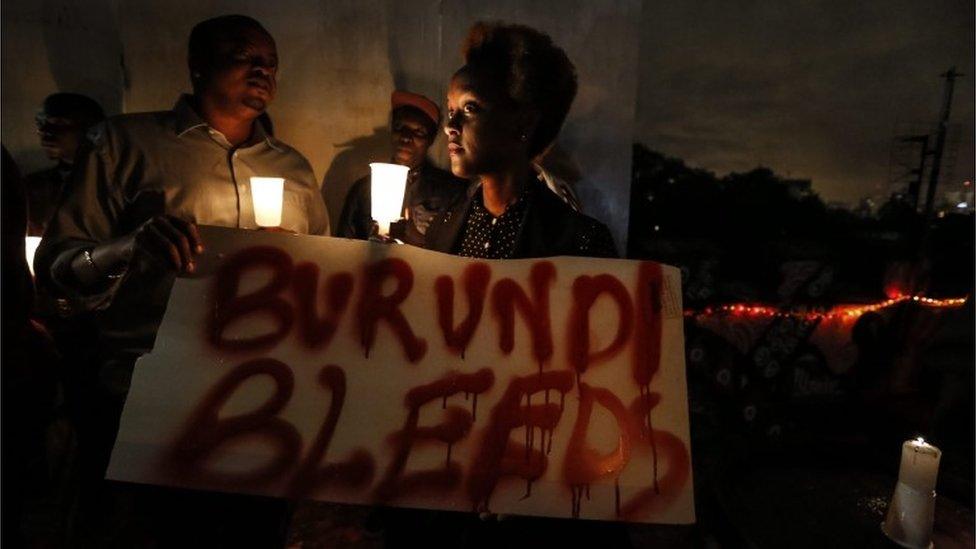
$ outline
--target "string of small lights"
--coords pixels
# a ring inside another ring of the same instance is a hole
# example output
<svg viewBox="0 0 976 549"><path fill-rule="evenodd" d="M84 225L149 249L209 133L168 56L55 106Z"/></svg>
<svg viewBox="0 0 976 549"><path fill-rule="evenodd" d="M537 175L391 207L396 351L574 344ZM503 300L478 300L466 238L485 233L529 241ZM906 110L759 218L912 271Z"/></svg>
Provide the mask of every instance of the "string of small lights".
<svg viewBox="0 0 976 549"><path fill-rule="evenodd" d="M957 308L965 304L969 297L938 299L916 295L912 296L899 296L872 304L840 305L824 311L794 310L788 310L762 305L738 304L730 304L704 308L699 310L688 309L683 313L687 317L696 317L720 315L729 315L739 317L754 317L761 318L784 317L800 318L806 320L830 320L835 319L852 320L858 318L864 314L884 309L908 301L915 302L922 306L936 308Z"/></svg>

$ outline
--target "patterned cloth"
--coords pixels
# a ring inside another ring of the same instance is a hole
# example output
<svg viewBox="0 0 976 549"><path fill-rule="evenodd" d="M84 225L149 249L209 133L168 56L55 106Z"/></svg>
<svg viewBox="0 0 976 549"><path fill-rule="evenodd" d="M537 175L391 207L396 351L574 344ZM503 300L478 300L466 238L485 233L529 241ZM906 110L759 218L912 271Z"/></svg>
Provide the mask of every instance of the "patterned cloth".
<svg viewBox="0 0 976 549"><path fill-rule="evenodd" d="M472 241L464 250L464 242L477 205L483 208L481 183L477 182L469 188L464 198L453 205L434 220L427 231L425 248L441 252L483 258L527 258L565 256L588 257L618 257L609 229L598 221L576 211L542 183L532 176L525 188L525 193L519 200L524 201L524 205L513 204L512 217L517 217L518 225L510 250L497 248L507 246L499 228L492 229L498 235L491 239L491 231L476 228L492 221L492 216L482 217L470 232ZM486 240L480 240L481 251L475 251L479 243L476 234L489 233L488 248L484 248ZM514 215L521 208L525 209L521 215Z"/></svg>
<svg viewBox="0 0 976 549"><path fill-rule="evenodd" d="M493 216L484 205L482 194L476 193L460 245L459 256L487 259L507 259L513 256L520 228L527 206L527 187L515 202L509 206L501 216L497 217Z"/></svg>

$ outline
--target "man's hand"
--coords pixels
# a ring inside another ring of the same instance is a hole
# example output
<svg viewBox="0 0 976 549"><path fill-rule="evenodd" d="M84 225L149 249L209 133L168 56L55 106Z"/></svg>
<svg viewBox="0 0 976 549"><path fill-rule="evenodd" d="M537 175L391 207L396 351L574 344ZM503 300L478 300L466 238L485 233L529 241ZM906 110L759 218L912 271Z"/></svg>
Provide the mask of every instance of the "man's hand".
<svg viewBox="0 0 976 549"><path fill-rule="evenodd" d="M131 233L121 238L101 244L92 249L77 254L72 260L70 266L78 282L91 292L106 287L110 280L124 272L135 254L139 253L156 259L164 265L181 273L189 273L195 270L195 256L203 251L202 241L195 224L167 215L162 215L151 218Z"/></svg>
<svg viewBox="0 0 976 549"><path fill-rule="evenodd" d="M141 253L149 255L166 264L180 273L192 273L195 268L195 257L203 251L203 244L195 224L169 215L160 215L150 219L133 232L131 236L131 253Z"/></svg>

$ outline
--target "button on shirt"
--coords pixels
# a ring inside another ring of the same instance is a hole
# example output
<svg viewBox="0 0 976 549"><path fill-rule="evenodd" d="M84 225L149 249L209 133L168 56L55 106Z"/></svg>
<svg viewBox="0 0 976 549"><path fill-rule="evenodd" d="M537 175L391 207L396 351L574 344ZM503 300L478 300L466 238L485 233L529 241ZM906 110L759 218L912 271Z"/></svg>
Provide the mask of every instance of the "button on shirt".
<svg viewBox="0 0 976 549"><path fill-rule="evenodd" d="M171 111L124 115L111 118L91 131L92 149L79 160L60 207L51 220L38 253L38 266L51 278L60 291L80 303L83 309L98 309L103 337L109 346L145 352L150 347L165 308L173 275L148 258L134 258L124 277L107 291L97 295L83 294L76 284L68 266L75 255L104 241L126 235L154 215L169 214L200 224L250 229L256 227L250 184L252 175L285 178L281 228L304 234L328 234L329 217L309 163L300 153L265 133L261 123L254 123L252 139L235 149L220 132L209 127L191 107L188 96L182 96Z"/></svg>
<svg viewBox="0 0 976 549"><path fill-rule="evenodd" d="M220 132L209 127L191 107L188 96L182 96L171 111L126 115L113 118L93 131L95 162L88 163L81 183L102 189L105 203L97 203L92 196L74 193L78 208L69 223L62 223L62 233L77 231L98 241L98 232L112 225L129 205L138 203L143 194L163 193L166 213L200 224L256 229L250 186L251 176L280 177L285 178L282 228L304 234L328 234L328 216L310 165L302 155L287 145L266 134L261 123L254 123L252 139L235 150ZM93 173L101 168L105 173Z"/></svg>
<svg viewBox="0 0 976 549"><path fill-rule="evenodd" d="M461 241L459 255L468 257L488 259L507 259L513 256L520 229L527 205L526 191L498 217L493 216L484 205L482 195L479 191L474 198Z"/></svg>

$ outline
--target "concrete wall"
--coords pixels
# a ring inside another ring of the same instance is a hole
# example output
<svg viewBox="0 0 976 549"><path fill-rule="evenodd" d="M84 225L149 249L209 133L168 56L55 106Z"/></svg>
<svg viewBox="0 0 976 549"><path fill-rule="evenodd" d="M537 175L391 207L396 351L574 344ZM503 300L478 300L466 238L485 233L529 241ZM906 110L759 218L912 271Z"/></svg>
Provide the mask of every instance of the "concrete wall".
<svg viewBox="0 0 976 549"><path fill-rule="evenodd" d="M0 3L0 85L0 138L25 173L47 166L46 158L38 143L34 123L34 117L46 95L58 91L75 91L84 93L98 100L109 113L121 113L123 106L124 74L116 2L112 0L51 0L31 1L16 0Z"/></svg>
<svg viewBox="0 0 976 549"><path fill-rule="evenodd" d="M323 184L323 193L335 219L350 183L368 171L367 163L389 157L389 94L396 86L424 93L442 105L449 77L460 64L460 43L470 24L479 19L496 19L527 24L549 32L577 65L581 89L558 143L578 165L583 177L577 187L586 211L611 226L621 251L625 248L637 84L638 29L642 0L590 3L579 0L526 1L504 0L495 2L415 0L279 0L274 2L201 0L147 0L139 2L116 0L5 0L2 9L2 140L26 172L45 166L33 129L33 116L44 96L58 90L92 94L111 113L166 109L189 87L185 45L191 25L212 15L243 12L260 20L276 38L280 56L279 95L270 110L278 136L306 154ZM443 165L446 158L442 136L435 145L435 159Z"/></svg>

